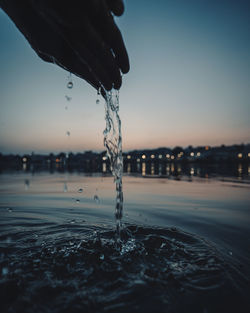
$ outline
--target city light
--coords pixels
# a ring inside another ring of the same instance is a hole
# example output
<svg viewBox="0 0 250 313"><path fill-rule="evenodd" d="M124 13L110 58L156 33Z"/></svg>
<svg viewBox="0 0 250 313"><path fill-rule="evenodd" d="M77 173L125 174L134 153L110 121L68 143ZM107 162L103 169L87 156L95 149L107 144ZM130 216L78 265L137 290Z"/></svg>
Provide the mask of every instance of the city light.
<svg viewBox="0 0 250 313"><path fill-rule="evenodd" d="M142 159L146 159L146 155L142 155Z"/></svg>
<svg viewBox="0 0 250 313"><path fill-rule="evenodd" d="M131 156L129 155L128 154L127 159L131 159Z"/></svg>
<svg viewBox="0 0 250 313"><path fill-rule="evenodd" d="M157 157L160 159L162 159L162 155L161 154Z"/></svg>
<svg viewBox="0 0 250 313"><path fill-rule="evenodd" d="M27 162L27 158L25 157L22 159L23 163L26 163Z"/></svg>
<svg viewBox="0 0 250 313"><path fill-rule="evenodd" d="M154 159L155 157L154 153L153 155L152 153L151 158Z"/></svg>
<svg viewBox="0 0 250 313"><path fill-rule="evenodd" d="M197 155L198 157L202 155L201 154L200 152L197 152Z"/></svg>
<svg viewBox="0 0 250 313"><path fill-rule="evenodd" d="M103 161L107 160L107 158L108 157L104 156L102 158Z"/></svg>
<svg viewBox="0 0 250 313"><path fill-rule="evenodd" d="M172 155L171 158L173 161L175 159L174 155Z"/></svg>
<svg viewBox="0 0 250 313"><path fill-rule="evenodd" d="M238 156L238 158L242 158L243 155L241 154L243 153L239 153Z"/></svg>
<svg viewBox="0 0 250 313"><path fill-rule="evenodd" d="M168 158L169 160L170 156L169 154L168 154L166 154L166 158Z"/></svg>
<svg viewBox="0 0 250 313"><path fill-rule="evenodd" d="M190 155L192 158L194 156L194 152L191 152Z"/></svg>

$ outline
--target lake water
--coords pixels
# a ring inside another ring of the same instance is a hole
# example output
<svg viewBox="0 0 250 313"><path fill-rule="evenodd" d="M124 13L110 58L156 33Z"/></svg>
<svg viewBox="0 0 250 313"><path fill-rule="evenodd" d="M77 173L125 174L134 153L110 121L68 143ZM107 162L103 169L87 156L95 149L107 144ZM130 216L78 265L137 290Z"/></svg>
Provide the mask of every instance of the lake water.
<svg viewBox="0 0 250 313"><path fill-rule="evenodd" d="M242 181L235 178L224 180L217 178L185 178L181 180L137 175L128 175L124 177L124 208L122 242L116 244L114 211L115 207L115 188L112 176L100 174L87 175L83 173L29 173L21 172L0 173L0 312L177 312L219 313L224 312L250 312L250 181Z"/></svg>

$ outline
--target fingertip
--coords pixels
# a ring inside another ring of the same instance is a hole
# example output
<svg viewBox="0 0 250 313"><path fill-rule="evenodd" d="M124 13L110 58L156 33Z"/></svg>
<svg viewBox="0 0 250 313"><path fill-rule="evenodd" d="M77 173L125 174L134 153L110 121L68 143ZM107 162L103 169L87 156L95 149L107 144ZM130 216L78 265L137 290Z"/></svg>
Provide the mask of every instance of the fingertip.
<svg viewBox="0 0 250 313"><path fill-rule="evenodd" d="M128 73L130 69L130 65L128 56L126 52L126 51L127 50L123 51L123 55L120 55L116 56L117 63L119 67L120 68L122 73L124 74Z"/></svg>
<svg viewBox="0 0 250 313"><path fill-rule="evenodd" d="M103 85L106 90L109 91L112 89L113 85L112 83L106 81L101 83L103 84Z"/></svg>
<svg viewBox="0 0 250 313"><path fill-rule="evenodd" d="M122 79L120 79L120 80L115 82L113 86L114 89L120 89L122 83Z"/></svg>
<svg viewBox="0 0 250 313"><path fill-rule="evenodd" d="M121 16L124 12L124 5L122 0L110 0L108 1L109 5L109 6L112 12L117 16Z"/></svg>
<svg viewBox="0 0 250 313"><path fill-rule="evenodd" d="M127 74L129 72L130 68L130 64L128 63L126 64L121 67L121 69L123 74Z"/></svg>

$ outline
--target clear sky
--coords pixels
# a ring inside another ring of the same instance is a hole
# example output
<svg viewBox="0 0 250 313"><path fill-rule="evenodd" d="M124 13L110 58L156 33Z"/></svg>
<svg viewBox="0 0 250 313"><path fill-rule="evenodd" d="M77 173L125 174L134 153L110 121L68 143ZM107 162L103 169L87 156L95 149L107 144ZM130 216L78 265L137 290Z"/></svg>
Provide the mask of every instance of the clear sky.
<svg viewBox="0 0 250 313"><path fill-rule="evenodd" d="M120 91L120 115L122 120L123 140L124 150L147 148L156 148L160 146L214 145L250 142L250 6L248 0L156 0L126 0L125 13L117 22L122 32L130 56L131 71L123 77L123 84ZM96 91L84 81L73 76L74 89L68 90L66 86L68 73L63 70L40 60L24 38L4 12L0 10L0 103L1 107L0 122L0 153L50 152L65 151L103 150L103 131L105 127L103 102L96 104ZM64 95L72 96L72 100L68 105Z"/></svg>

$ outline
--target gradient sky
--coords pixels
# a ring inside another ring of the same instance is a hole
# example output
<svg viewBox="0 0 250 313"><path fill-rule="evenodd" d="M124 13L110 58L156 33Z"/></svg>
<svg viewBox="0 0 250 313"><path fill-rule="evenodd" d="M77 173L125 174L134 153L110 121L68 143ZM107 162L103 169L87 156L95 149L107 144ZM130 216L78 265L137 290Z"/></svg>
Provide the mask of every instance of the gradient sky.
<svg viewBox="0 0 250 313"><path fill-rule="evenodd" d="M250 8L249 1L209 0L127 0L125 14L117 22L122 32L130 56L131 71L123 77L123 85L120 91L120 114L122 121L124 150L147 148L156 148L160 146L214 145L250 142ZM103 102L96 104L96 91L84 81L73 76L74 88L70 91L66 87L68 73L58 67L41 61L24 38L4 12L0 10L0 73L1 77L0 92L1 97L0 132L0 153L50 152L65 151L103 150L103 131L105 127ZM66 94L73 97L66 111ZM65 134L70 131L70 138Z"/></svg>

